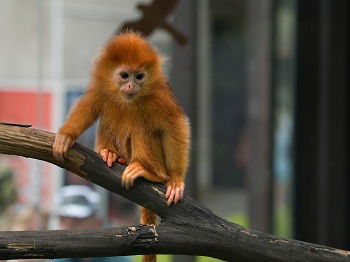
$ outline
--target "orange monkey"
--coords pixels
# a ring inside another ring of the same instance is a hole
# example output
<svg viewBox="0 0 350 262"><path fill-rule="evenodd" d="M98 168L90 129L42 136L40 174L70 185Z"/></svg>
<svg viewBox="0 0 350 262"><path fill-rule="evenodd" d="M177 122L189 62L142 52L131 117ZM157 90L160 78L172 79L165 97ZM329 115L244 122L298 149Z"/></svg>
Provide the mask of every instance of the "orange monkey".
<svg viewBox="0 0 350 262"><path fill-rule="evenodd" d="M63 162L67 152L86 128L99 118L99 125L95 150L100 154L108 166L112 166L113 162L126 163L127 167L122 174L122 183L127 189L132 186L136 178L143 177L149 181L164 183L167 189L165 194L168 206L172 203L176 204L183 198L184 180L189 161L190 131L188 120L172 93L167 83L167 79L161 68L162 58L148 42L136 33L129 32L117 35L110 40L97 58L89 87L72 109L67 119L56 135L53 147L53 156ZM156 224L156 214L142 207L141 218L141 224ZM155 261L155 256L144 256L144 261Z"/></svg>

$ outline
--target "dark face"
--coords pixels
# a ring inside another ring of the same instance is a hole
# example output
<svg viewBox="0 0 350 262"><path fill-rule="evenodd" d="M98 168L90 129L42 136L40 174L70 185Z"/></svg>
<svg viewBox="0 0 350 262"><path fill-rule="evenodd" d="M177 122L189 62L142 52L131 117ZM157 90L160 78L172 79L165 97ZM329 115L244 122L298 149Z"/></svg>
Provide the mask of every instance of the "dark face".
<svg viewBox="0 0 350 262"><path fill-rule="evenodd" d="M131 70L126 67L120 67L116 69L116 74L115 76L116 82L120 90L124 97L128 100L132 100L142 88L144 85L147 77L147 73L146 70L140 69L142 70Z"/></svg>

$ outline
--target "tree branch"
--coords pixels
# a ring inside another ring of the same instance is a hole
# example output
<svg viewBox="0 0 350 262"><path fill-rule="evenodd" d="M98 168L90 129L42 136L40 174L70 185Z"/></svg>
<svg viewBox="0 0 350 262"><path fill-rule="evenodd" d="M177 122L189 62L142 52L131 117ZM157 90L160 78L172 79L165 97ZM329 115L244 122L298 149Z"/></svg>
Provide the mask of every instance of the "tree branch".
<svg viewBox="0 0 350 262"><path fill-rule="evenodd" d="M222 219L201 204L187 197L179 204L168 207L164 196L165 190L164 185L152 183L142 179L137 179L133 187L128 190L122 187L120 175L124 169L123 165L115 164L109 169L96 153L78 144L71 149L65 162L61 163L54 159L52 155L52 145L54 138L54 134L47 132L19 126L0 124L0 153L16 155L38 159L52 163L73 172L82 177L153 211L161 217L162 221L160 225L154 226L133 226L129 227L89 230L71 230L24 232L0 232L0 259L83 257L125 255L148 254L180 254L209 256L229 261L350 261L350 252L319 245L293 240L287 240L271 235L248 229Z"/></svg>

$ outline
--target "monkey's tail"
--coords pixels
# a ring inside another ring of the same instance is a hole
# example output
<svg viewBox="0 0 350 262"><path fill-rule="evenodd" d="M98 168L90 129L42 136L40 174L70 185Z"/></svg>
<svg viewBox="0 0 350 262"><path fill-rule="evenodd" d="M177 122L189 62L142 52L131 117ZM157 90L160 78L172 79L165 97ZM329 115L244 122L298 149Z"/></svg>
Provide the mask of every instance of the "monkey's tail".
<svg viewBox="0 0 350 262"><path fill-rule="evenodd" d="M151 224L155 225L157 216L156 214L148 209L142 207L141 209L140 222L142 224L146 224L151 225ZM142 262L155 262L157 261L156 256L157 255L144 255L142 259Z"/></svg>

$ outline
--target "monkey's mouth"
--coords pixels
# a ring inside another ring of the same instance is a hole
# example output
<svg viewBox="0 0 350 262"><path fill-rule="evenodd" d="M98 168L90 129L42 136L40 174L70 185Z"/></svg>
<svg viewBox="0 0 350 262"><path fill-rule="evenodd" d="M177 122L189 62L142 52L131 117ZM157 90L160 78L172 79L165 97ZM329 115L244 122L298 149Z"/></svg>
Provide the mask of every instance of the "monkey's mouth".
<svg viewBox="0 0 350 262"><path fill-rule="evenodd" d="M130 100L134 98L136 94L134 93L129 93L124 95L127 100Z"/></svg>

